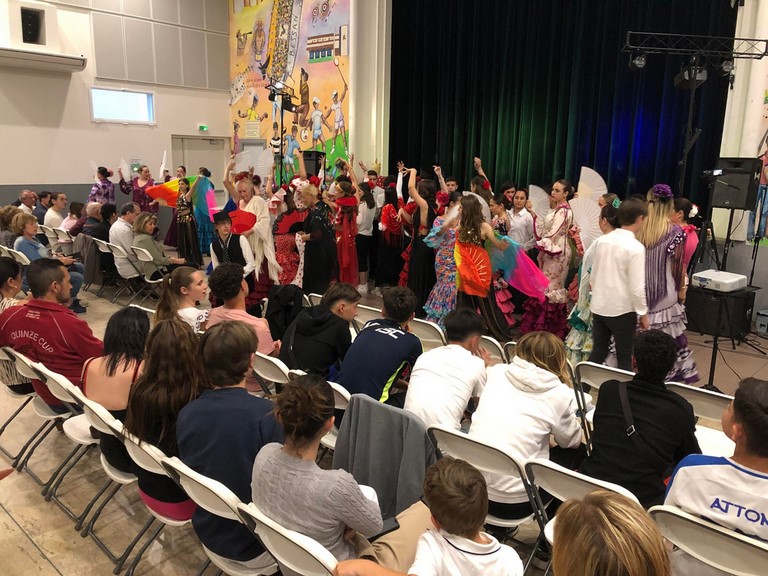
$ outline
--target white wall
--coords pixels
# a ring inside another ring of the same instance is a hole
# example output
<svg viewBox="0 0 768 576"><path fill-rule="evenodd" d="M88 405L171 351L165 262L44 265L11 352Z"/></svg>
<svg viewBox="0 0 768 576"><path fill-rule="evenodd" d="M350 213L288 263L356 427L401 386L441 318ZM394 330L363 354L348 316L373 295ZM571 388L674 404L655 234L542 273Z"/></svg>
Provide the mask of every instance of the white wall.
<svg viewBox="0 0 768 576"><path fill-rule="evenodd" d="M62 53L84 54L90 60L85 71L70 76L0 67L0 185L49 184L74 184L92 182L89 160L116 170L120 158L137 158L147 163L155 176L164 150L168 150L168 164L172 164L171 135L198 135L197 126L201 122L209 126L208 136L229 138L228 113L228 94L223 92L99 80L95 78L90 17L88 11L59 7L59 21ZM155 108L156 126L135 126L112 124L97 124L90 122L88 85L146 90L155 93Z"/></svg>

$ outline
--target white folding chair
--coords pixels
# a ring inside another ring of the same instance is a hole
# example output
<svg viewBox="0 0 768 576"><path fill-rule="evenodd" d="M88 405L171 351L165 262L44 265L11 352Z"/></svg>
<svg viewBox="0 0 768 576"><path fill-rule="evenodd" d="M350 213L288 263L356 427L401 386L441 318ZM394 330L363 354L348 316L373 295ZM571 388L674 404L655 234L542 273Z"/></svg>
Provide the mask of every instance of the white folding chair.
<svg viewBox="0 0 768 576"><path fill-rule="evenodd" d="M409 324L410 331L421 340L423 351L425 352L447 344L443 331L437 324L424 320L414 318Z"/></svg>
<svg viewBox="0 0 768 576"><path fill-rule="evenodd" d="M276 392L280 391L283 385L287 384L291 379L288 367L279 359L256 352L252 362L252 368L261 387L265 395L271 395L273 392L269 385L270 381L275 384Z"/></svg>
<svg viewBox="0 0 768 576"><path fill-rule="evenodd" d="M573 371L574 375L573 386L579 412L588 450L591 450L591 425L587 416L587 400L584 386L590 386L595 393L593 397L597 403L597 394L601 385L605 382L611 380L616 380L620 382L630 382L636 375L632 372L610 367L592 362L585 361L577 363Z"/></svg>
<svg viewBox="0 0 768 576"><path fill-rule="evenodd" d="M546 510L546 506L538 490L543 490L558 500L581 499L588 494L597 490L608 490L621 494L634 501L639 503L636 497L628 490L617 484L596 479L566 468L546 459L530 459L525 465L526 473L535 495L539 512L545 525L543 533L549 543L553 545L554 519L549 519Z"/></svg>
<svg viewBox="0 0 768 576"><path fill-rule="evenodd" d="M311 293L307 295L306 295L312 307L320 304L321 303L322 295L320 294L315 293Z"/></svg>
<svg viewBox="0 0 768 576"><path fill-rule="evenodd" d="M74 253L74 239L72 235L67 231L59 228L54 228L53 231L55 235L60 249L63 254L68 255Z"/></svg>
<svg viewBox="0 0 768 576"><path fill-rule="evenodd" d="M485 520L487 524L504 528L515 528L531 520L536 520L540 525L540 530L544 530L544 523L537 512L538 506L534 492L530 485L522 462L502 447L496 446L480 441L465 434L446 427L435 426L428 429L429 434L438 449L442 454L466 461L483 473L519 478L524 487L533 511L530 515L517 519L504 519L488 514ZM535 546L526 563L526 571L532 559L535 551Z"/></svg>
<svg viewBox="0 0 768 576"><path fill-rule="evenodd" d="M21 403L16 409L3 423L0 427L0 437L4 433L13 420L32 402L36 395L34 391L26 393L22 393L3 383L0 383L4 391L15 401L21 401ZM21 453L20 451L14 454L0 444L0 451L8 457L14 464ZM13 357L0 348L0 362L6 362L15 365L15 361Z"/></svg>
<svg viewBox="0 0 768 576"><path fill-rule="evenodd" d="M132 281L144 278L136 266L134 262L122 246L111 243L106 243L115 260L122 259L128 262L131 266L134 272L126 275L118 269L118 273L125 282L124 286L119 289L110 302L115 303L121 294L126 290L130 290ZM134 293L128 303L132 303L134 299L141 295L145 287Z"/></svg>
<svg viewBox="0 0 768 576"><path fill-rule="evenodd" d="M6 248L9 257L11 257L23 266L27 266L31 263L27 256L21 252L10 248Z"/></svg>
<svg viewBox="0 0 768 576"><path fill-rule="evenodd" d="M357 313L353 322L356 332L362 330L366 322L373 320L382 318L382 311L373 307L358 304L357 309Z"/></svg>
<svg viewBox="0 0 768 576"><path fill-rule="evenodd" d="M38 227L40 231L45 235L49 242L49 246L52 252L60 251L60 248L57 234L56 233L53 228L45 225L39 225Z"/></svg>
<svg viewBox="0 0 768 576"><path fill-rule="evenodd" d="M333 391L334 399L334 408L337 410L346 410L349 404L350 398L350 393L342 386L334 382L328 382ZM321 440L321 444L324 450L318 457L318 462L323 458L328 451L334 451L339 431L338 424L334 422L334 425L328 433Z"/></svg>
<svg viewBox="0 0 768 576"><path fill-rule="evenodd" d="M284 572L287 570L305 576L327 576L332 574L337 564L337 560L326 548L310 537L284 527L262 513L253 503L247 504L240 503L237 508L242 520L248 528L256 534Z"/></svg>
<svg viewBox="0 0 768 576"><path fill-rule="evenodd" d="M163 281L163 277L167 272L165 268L154 263L152 255L145 249L136 246L132 246L131 249L138 260L146 264L152 264L157 272L161 274L160 278L152 279L154 272L149 273L145 272L141 275L147 288L147 293L140 302L140 306L155 291Z"/></svg>
<svg viewBox="0 0 768 576"><path fill-rule="evenodd" d="M106 273L102 267L103 283L96 295L100 297L108 286L112 286L114 285L118 286L118 290L124 289L124 286L119 286L116 278L112 275ZM112 254L112 250L110 250L109 243L94 237L91 239L95 244L99 252L105 254Z"/></svg>
<svg viewBox="0 0 768 576"><path fill-rule="evenodd" d="M141 441L123 428L121 435L128 453L135 464L152 473L171 477L162 465L162 460L168 457L158 447ZM180 527L190 523L191 518L184 520L177 520L158 513L147 505L147 510L152 516L149 526L157 519L160 524L147 540L135 556L126 572L126 576L133 576L136 569L144 553L160 534L166 526Z"/></svg>
<svg viewBox="0 0 768 576"><path fill-rule="evenodd" d="M309 298L307 294L302 294L302 303L303 307L311 307L312 303Z"/></svg>
<svg viewBox="0 0 768 576"><path fill-rule="evenodd" d="M516 355L516 351L517 341L510 341L505 343L503 347L504 352L505 360L509 364L512 360L512 358Z"/></svg>
<svg viewBox="0 0 768 576"><path fill-rule="evenodd" d="M506 356L504 350L499 342L493 337L482 335L479 341L480 348L488 352L490 359L498 361L500 363L506 363Z"/></svg>
<svg viewBox="0 0 768 576"><path fill-rule="evenodd" d="M10 257L8 252L8 248L6 246L2 245L0 245L0 256L6 257Z"/></svg>
<svg viewBox="0 0 768 576"><path fill-rule="evenodd" d="M87 452L97 444L97 440L90 434L90 425L84 413L78 415L72 405L80 405L78 394L74 392L77 388L65 377L50 370L42 364L36 362L34 366L40 379L50 392L68 408L73 415L64 420L62 428L65 434L76 446L60 464L52 474L48 484L44 485L42 492L46 501L52 500L71 518L76 521L80 520L80 515L75 513L57 497L57 490L66 476Z"/></svg>
<svg viewBox="0 0 768 576"><path fill-rule="evenodd" d="M243 504L237 496L228 488L224 484L198 473L186 465L176 457L162 459L162 464L169 476L175 480L196 504L210 513L228 519L243 523L243 519L239 513L238 506ZM203 544L203 549L213 564L226 573L235 576L250 576L274 574L279 569L275 563L261 568L248 568L238 561L222 557L209 550Z"/></svg>
<svg viewBox="0 0 768 576"><path fill-rule="evenodd" d="M106 506L123 486L137 482L137 478L134 474L121 471L112 466L106 459L102 453L99 460L109 480L104 485L88 504L82 515L82 519L75 525L75 529L79 530L91 509L106 490L111 486L113 487L95 510L88 523L82 529L80 534L83 538L89 536L115 565L114 574L119 573L136 545L154 522L154 517L151 517L118 557L95 532L95 524ZM122 438L123 427L121 422L113 417L103 406L81 395L84 411L91 425L103 434L108 434Z"/></svg>
<svg viewBox="0 0 768 576"><path fill-rule="evenodd" d="M768 543L736 532L695 516L675 507L665 506L653 506L649 511L664 537L686 553L704 563L727 573L742 576L765 576L768 563Z"/></svg>
<svg viewBox="0 0 768 576"><path fill-rule="evenodd" d="M696 434L702 453L715 456L731 457L735 449L735 443L729 438L725 434L719 426L723 413L734 398L731 396L678 383L668 382L666 387L684 398L692 405L695 414L699 419L696 425Z"/></svg>

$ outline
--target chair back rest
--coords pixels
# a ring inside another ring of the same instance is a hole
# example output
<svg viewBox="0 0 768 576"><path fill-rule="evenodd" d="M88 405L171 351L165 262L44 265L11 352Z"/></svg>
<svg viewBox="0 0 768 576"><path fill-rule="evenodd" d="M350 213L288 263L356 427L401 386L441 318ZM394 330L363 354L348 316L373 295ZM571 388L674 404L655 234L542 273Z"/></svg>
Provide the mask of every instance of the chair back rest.
<svg viewBox="0 0 768 576"><path fill-rule="evenodd" d="M162 464L162 460L167 457L160 449L153 445L142 441L126 430L122 430L122 436L126 449L132 460L134 462L143 469L156 474L167 476L168 474Z"/></svg>
<svg viewBox="0 0 768 576"><path fill-rule="evenodd" d="M493 446L470 437L466 434L441 426L436 426L428 428L428 433L441 453L459 459L465 460L482 472L520 478L527 486L527 480L522 463L512 454L500 447Z"/></svg>
<svg viewBox="0 0 768 576"><path fill-rule="evenodd" d="M139 261L152 263L153 261L152 255L145 249L131 245L131 249L136 257Z"/></svg>
<svg viewBox="0 0 768 576"><path fill-rule="evenodd" d="M505 359L507 363L510 363L516 354L516 350L517 342L515 341L510 341L505 343L504 342L503 350L504 348Z"/></svg>
<svg viewBox="0 0 768 576"><path fill-rule="evenodd" d="M302 306L305 307L311 307L312 303L309 298L307 294L302 294Z"/></svg>
<svg viewBox="0 0 768 576"><path fill-rule="evenodd" d="M765 574L768 563L768 543L738 533L705 520L672 506L653 506L649 511L664 537L688 554L701 561L726 573L744 576L761 576Z"/></svg>
<svg viewBox="0 0 768 576"><path fill-rule="evenodd" d="M6 246L0 245L0 256L9 257L8 249Z"/></svg>
<svg viewBox="0 0 768 576"><path fill-rule="evenodd" d="M288 376L289 380L294 380L302 376L308 375L307 374L307 372L297 369L290 369L288 372Z"/></svg>
<svg viewBox="0 0 768 576"><path fill-rule="evenodd" d="M480 348L488 352L490 358L498 361L502 363L506 363L506 356L504 350L499 342L494 338L489 336L483 335L479 341Z"/></svg>
<svg viewBox="0 0 768 576"><path fill-rule="evenodd" d="M288 367L283 362L276 358L270 357L258 352L256 352L251 366L258 376L268 381L286 385L290 379Z"/></svg>
<svg viewBox="0 0 768 576"><path fill-rule="evenodd" d="M262 513L254 504L239 504L238 509L242 520L260 539L268 551L281 567L289 571L306 576L329 576L336 567L337 561L331 553L315 540L305 535L285 528Z"/></svg>
<svg viewBox="0 0 768 576"><path fill-rule="evenodd" d="M409 324L410 331L421 340L423 350L428 351L447 344L443 331L437 324L424 320L414 318Z"/></svg>
<svg viewBox="0 0 768 576"><path fill-rule="evenodd" d="M71 391L75 387L67 378L60 374L53 372L40 363L34 363L33 367L38 375L37 377L58 400L62 401L65 405L77 402L77 399Z"/></svg>
<svg viewBox="0 0 768 576"><path fill-rule="evenodd" d="M241 522L243 522L237 510L238 504L242 504L240 499L228 488L224 484L198 473L190 468L176 457L162 459L162 465L168 475L177 482L192 500L199 506L211 513L224 518Z"/></svg>
<svg viewBox="0 0 768 576"><path fill-rule="evenodd" d="M31 263L29 259L26 255L21 252L14 249L6 248L8 253L9 257L11 257L23 266L27 266Z"/></svg>
<svg viewBox="0 0 768 576"><path fill-rule="evenodd" d="M333 391L334 399L334 408L340 410L346 410L349 404L351 396L349 392L342 386L334 382L328 382Z"/></svg>
<svg viewBox="0 0 768 576"><path fill-rule="evenodd" d="M119 258L130 259L128 254L123 247L116 244L110 243L106 243L111 252L115 258Z"/></svg>
<svg viewBox="0 0 768 576"><path fill-rule="evenodd" d="M358 304L357 309L357 313L355 317L355 320L359 327L359 329L362 329L366 322L376 319L382 319L382 314L381 310L373 307Z"/></svg>
<svg viewBox="0 0 768 576"><path fill-rule="evenodd" d="M71 234L66 230L58 228L54 228L53 231L55 235L59 241L72 242L73 238Z"/></svg>
<svg viewBox="0 0 768 576"><path fill-rule="evenodd" d="M58 237L54 229L48 226L44 225L39 225L38 227L41 232L45 235L48 240L54 243L58 242Z"/></svg>
<svg viewBox="0 0 768 576"><path fill-rule="evenodd" d="M311 293L307 295L307 297L312 306L315 306L320 304L322 298L322 294L313 293Z"/></svg>
<svg viewBox="0 0 768 576"><path fill-rule="evenodd" d="M40 377L35 367L35 362L23 354L7 346L2 348L7 356L13 359L17 372L27 379L34 380L39 380Z"/></svg>
<svg viewBox="0 0 768 576"><path fill-rule="evenodd" d="M96 245L99 251L103 253L112 253L107 242L104 241L94 237L95 238L91 238Z"/></svg>
<svg viewBox="0 0 768 576"><path fill-rule="evenodd" d="M715 421L720 422L723 413L734 398L731 396L678 383L670 382L666 384L667 388L681 396L685 399L692 405L695 415L702 418Z"/></svg>
<svg viewBox="0 0 768 576"><path fill-rule="evenodd" d="M135 304L130 304L129 307L132 307L140 310L146 313L151 316L152 315L154 315L156 311L152 309Z"/></svg>
<svg viewBox="0 0 768 576"><path fill-rule="evenodd" d="M609 490L623 495L634 501L639 503L635 495L625 488L617 484L596 479L566 468L546 459L539 458L530 460L524 465L530 483L544 490L556 498L562 501L570 499L581 499L588 494L597 490Z"/></svg>
<svg viewBox="0 0 768 576"><path fill-rule="evenodd" d="M605 382L611 380L616 380L620 382L630 382L634 377L636 373L586 361L577 363L574 370L577 383L584 385L588 385L596 390Z"/></svg>
<svg viewBox="0 0 768 576"><path fill-rule="evenodd" d="M115 435L114 430L116 426L115 422L119 423L109 411L100 404L83 396L83 409L89 424L99 431L106 434Z"/></svg>

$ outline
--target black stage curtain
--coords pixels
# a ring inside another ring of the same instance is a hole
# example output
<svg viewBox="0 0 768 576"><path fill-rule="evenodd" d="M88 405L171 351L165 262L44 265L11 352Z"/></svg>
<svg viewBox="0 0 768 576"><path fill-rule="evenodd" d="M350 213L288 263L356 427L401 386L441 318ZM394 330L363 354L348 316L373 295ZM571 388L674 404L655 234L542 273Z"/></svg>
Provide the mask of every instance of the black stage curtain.
<svg viewBox="0 0 768 576"><path fill-rule="evenodd" d="M645 192L655 182L667 182L677 191L691 93L674 89L673 78L689 60L680 56L649 55L643 71L628 70L629 54L622 51L628 30L734 37L737 11L725 0L393 0L390 142L391 174L398 159L431 175L432 164L441 164L445 175L453 174L467 190L474 156L479 156L494 186L510 178L523 187L531 183L546 186L558 177L577 181L581 165L598 170L612 191L622 196ZM694 127L703 130L689 155L685 195L706 204L706 185L700 178L701 171L713 168L718 157L729 82L717 68L718 62L708 62L709 79L695 93Z"/></svg>

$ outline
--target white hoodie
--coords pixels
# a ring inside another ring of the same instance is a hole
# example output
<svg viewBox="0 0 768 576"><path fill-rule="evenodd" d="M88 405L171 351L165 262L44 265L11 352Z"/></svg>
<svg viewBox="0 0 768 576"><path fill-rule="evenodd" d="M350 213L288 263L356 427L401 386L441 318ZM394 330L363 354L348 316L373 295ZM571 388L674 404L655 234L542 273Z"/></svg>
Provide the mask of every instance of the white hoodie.
<svg viewBox="0 0 768 576"><path fill-rule="evenodd" d="M561 381L554 374L516 356L509 365L497 365L487 369L487 382L472 420L469 435L487 443L504 448L523 462L532 458L549 458L549 442L551 434L559 446L566 448L578 447L582 439L580 423L577 417L574 391ZM520 478L485 474L488 484L489 500L503 503L520 503L529 501Z"/></svg>

